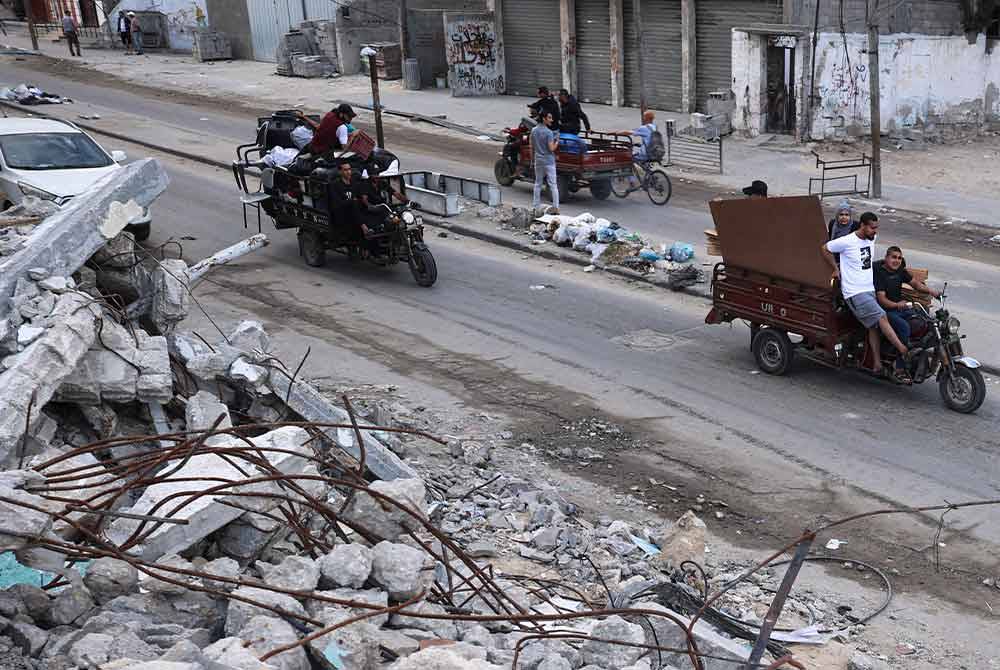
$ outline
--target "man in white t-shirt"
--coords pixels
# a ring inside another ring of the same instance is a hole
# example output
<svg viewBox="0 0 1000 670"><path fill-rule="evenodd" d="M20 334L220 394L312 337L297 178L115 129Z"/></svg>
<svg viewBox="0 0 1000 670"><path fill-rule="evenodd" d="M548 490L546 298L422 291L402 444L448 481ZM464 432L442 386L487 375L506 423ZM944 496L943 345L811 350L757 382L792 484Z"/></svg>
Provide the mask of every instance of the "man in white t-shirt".
<svg viewBox="0 0 1000 670"><path fill-rule="evenodd" d="M909 353L905 344L900 341L875 295L873 265L878 224L878 218L873 212L866 212L861 216L859 229L855 232L827 242L820 249L830 266L834 278L839 278L843 295L851 311L868 331L869 343L874 354L873 372L877 374L882 372L879 329L901 354L897 359L895 379L903 384L909 381L904 365ZM839 254L839 268L834 255Z"/></svg>

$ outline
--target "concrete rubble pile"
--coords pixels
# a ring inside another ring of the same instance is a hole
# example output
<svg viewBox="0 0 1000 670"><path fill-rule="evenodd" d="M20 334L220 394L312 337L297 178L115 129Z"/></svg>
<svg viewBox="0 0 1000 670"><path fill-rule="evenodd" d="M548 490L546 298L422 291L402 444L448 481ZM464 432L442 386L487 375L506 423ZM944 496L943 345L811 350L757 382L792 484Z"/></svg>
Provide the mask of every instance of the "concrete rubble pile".
<svg viewBox="0 0 1000 670"><path fill-rule="evenodd" d="M612 518L589 523L562 496L496 469L492 444L468 440L440 441L381 405L359 414L346 397L337 405L273 355L270 336L259 322L244 321L212 342L181 328L191 302L190 285L205 271L264 244L254 237L189 267L181 260L161 259L137 246L123 229L136 207L147 207L167 185L157 162L141 160L100 184L91 193L22 232L26 244L0 261L2 344L0 447L7 469L0 474L0 557L21 576L0 570L0 659L5 667L54 670L266 670L417 669L640 670L694 667L687 651L696 650L707 670L730 668L747 658L750 645L685 612L684 600L698 599L681 563L705 557L705 526L691 513L662 535ZM757 621L769 599L765 575L728 601L730 616Z"/></svg>

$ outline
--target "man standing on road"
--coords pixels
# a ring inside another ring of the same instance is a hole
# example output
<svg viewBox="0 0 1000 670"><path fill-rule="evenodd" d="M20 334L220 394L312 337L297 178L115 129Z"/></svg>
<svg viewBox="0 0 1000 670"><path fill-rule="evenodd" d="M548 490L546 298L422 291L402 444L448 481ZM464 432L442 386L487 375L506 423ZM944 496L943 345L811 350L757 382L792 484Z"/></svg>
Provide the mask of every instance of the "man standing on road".
<svg viewBox="0 0 1000 670"><path fill-rule="evenodd" d="M896 363L895 380L899 383L911 382L904 365L910 353L894 331L885 312L880 305L876 297L873 272L873 259L879 219L873 212L866 212L861 216L859 229L854 233L826 242L820 249L832 270L832 277L840 279L842 294L853 314L868 331L869 344L874 357L872 373L882 374L879 330L900 353ZM839 268L834 254L839 254Z"/></svg>
<svg viewBox="0 0 1000 670"><path fill-rule="evenodd" d="M80 44L75 20L71 16L67 10L62 19L62 24L63 32L68 44L71 56L81 57Z"/></svg>
<svg viewBox="0 0 1000 670"><path fill-rule="evenodd" d="M132 50L131 31L130 19L126 14L124 10L120 10L117 19L117 30L119 34L121 42L125 49L125 54L131 54Z"/></svg>
<svg viewBox="0 0 1000 670"><path fill-rule="evenodd" d="M143 27L139 18L134 12L129 11L127 15L130 22L131 38L135 54L143 55Z"/></svg>
<svg viewBox="0 0 1000 670"><path fill-rule="evenodd" d="M884 259L876 263L874 283L878 302L885 310L890 323L902 342L908 343L910 335L909 319L915 314L912 303L903 300L902 285L906 283L921 292L930 294L933 298L940 298L941 293L929 287L924 282L913 277L906 269L901 249L897 245L888 248Z"/></svg>
<svg viewBox="0 0 1000 670"><path fill-rule="evenodd" d="M541 123L532 130L530 137L534 163L535 180L533 194L533 208L538 208L541 204L541 193L543 180L547 180L552 198L553 206L548 213L559 214L559 194L557 182L555 151L558 145L558 139L555 133L551 130L554 120L551 113L545 112L541 118Z"/></svg>

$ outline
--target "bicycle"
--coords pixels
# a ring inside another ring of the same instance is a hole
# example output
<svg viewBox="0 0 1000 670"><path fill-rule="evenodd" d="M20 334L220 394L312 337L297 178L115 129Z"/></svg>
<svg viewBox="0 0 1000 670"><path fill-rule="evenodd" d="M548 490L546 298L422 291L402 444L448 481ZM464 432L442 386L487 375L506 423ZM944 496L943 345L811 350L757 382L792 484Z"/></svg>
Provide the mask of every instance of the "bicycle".
<svg viewBox="0 0 1000 670"><path fill-rule="evenodd" d="M672 194L672 184L666 172L657 161L635 160L632 166L633 175L625 175L614 177L611 184L614 195L620 198L624 198L634 191L644 190L652 202L657 205L665 205L669 200Z"/></svg>

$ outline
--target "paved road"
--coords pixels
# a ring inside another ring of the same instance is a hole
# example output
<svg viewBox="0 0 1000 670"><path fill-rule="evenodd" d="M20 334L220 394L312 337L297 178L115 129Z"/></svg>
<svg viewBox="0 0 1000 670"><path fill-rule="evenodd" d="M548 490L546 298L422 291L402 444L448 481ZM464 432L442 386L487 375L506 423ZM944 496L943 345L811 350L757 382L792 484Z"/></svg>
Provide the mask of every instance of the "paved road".
<svg viewBox="0 0 1000 670"><path fill-rule="evenodd" d="M469 240L431 239L441 273L434 289L416 288L404 267L389 271L333 259L325 269L309 269L299 259L293 234L278 232L271 247L216 277L200 290L235 314L255 313L286 338L315 338L333 357L337 347L376 360L396 371L454 391L472 406L530 408L564 417L590 407L649 434L661 444L638 477L676 465L717 476L732 497L740 496L795 529L814 516L868 507L880 500L905 504L997 497L1000 469L996 460L1000 387L991 379L992 395L977 416L959 416L942 409L934 385L902 390L852 374L837 374L800 361L790 377L777 379L754 373L744 327L704 326L705 301L631 286L624 282L547 264ZM184 237L185 256L195 260L244 236L229 174L185 161L166 160L174 183L156 205L153 243ZM245 117L228 118L193 108L143 100L115 91L95 91L61 81L62 92L179 125L197 124L224 137L245 138ZM968 557L995 564L1000 536L1000 516L984 510L953 515L967 535L948 539ZM666 215L670 226L706 227L692 210L634 205L645 221ZM926 535L913 541L909 524L900 523L890 541L926 545ZM457 163L415 153L408 156L431 169L451 168Z"/></svg>

